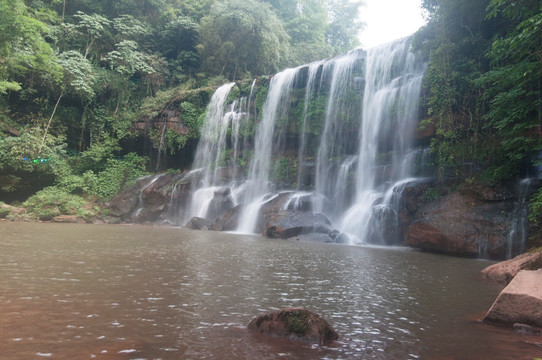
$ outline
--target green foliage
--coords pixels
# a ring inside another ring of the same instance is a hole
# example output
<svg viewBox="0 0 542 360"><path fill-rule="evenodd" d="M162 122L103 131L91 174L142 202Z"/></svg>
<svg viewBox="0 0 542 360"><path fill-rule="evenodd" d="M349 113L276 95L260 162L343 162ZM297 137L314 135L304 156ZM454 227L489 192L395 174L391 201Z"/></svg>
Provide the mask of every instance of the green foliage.
<svg viewBox="0 0 542 360"><path fill-rule="evenodd" d="M288 50L288 36L282 23L270 7L255 0L231 0L223 2L217 2L212 5L209 15L201 19L200 28L200 34L202 41L199 47L204 70L210 74L227 76L231 81L250 74L274 73L284 64Z"/></svg>
<svg viewBox="0 0 542 360"><path fill-rule="evenodd" d="M3 219L9 216L11 212L9 208L5 208L4 207L0 208L0 219Z"/></svg>
<svg viewBox="0 0 542 360"><path fill-rule="evenodd" d="M4 202L0 201L0 219L4 219L5 218L9 215L10 215L11 211L9 207L7 206L5 206Z"/></svg>
<svg viewBox="0 0 542 360"><path fill-rule="evenodd" d="M359 45L359 40L357 36L364 25L359 19L359 13L360 9L363 4L363 0L327 0L326 4L328 12L328 27L326 30L326 42L331 47L333 55L341 54L353 49Z"/></svg>
<svg viewBox="0 0 542 360"><path fill-rule="evenodd" d="M533 196L530 201L529 205L529 209L530 211L528 217L529 221L535 225L538 226L542 223L542 188L540 188Z"/></svg>
<svg viewBox="0 0 542 360"><path fill-rule="evenodd" d="M287 324L289 332L293 333L299 336L304 336L308 329L309 316L303 313L295 311L288 314Z"/></svg>
<svg viewBox="0 0 542 360"><path fill-rule="evenodd" d="M42 130L38 128L27 128L22 131L18 137L11 136L0 138L0 181L1 185L0 190L7 192L12 192L23 187L28 186L29 182L41 179L46 183L52 178L60 175L64 170L65 164L62 159L65 150L64 139L60 137L50 136L47 138L43 148L39 148L43 134ZM46 163L38 159L47 159Z"/></svg>
<svg viewBox="0 0 542 360"><path fill-rule="evenodd" d="M308 0L293 1L269 0L267 2L271 4L275 11L283 21L286 31L290 37L290 49L288 62L290 66L299 65L327 57L331 54L331 50L326 41L326 36L328 13L325 5L322 1Z"/></svg>
<svg viewBox="0 0 542 360"><path fill-rule="evenodd" d="M69 159L70 164L75 173L83 173L89 170L96 172L101 172L106 168L108 160L115 157L116 155L121 149L116 139L109 137L105 137L100 141L94 142L86 151L82 152L79 156L75 156Z"/></svg>
<svg viewBox="0 0 542 360"><path fill-rule="evenodd" d="M275 162L272 168L271 173L271 177L276 183L283 184L294 184L296 180L297 176L297 159L295 158L279 157Z"/></svg>
<svg viewBox="0 0 542 360"><path fill-rule="evenodd" d="M27 7L23 0L0 0L0 52L1 56L0 65L0 96L12 91L20 91L24 87L29 86L34 87L40 84L50 84L58 81L61 75L60 69L55 63L53 50L46 39L49 32L47 25L35 16L39 10Z"/></svg>
<svg viewBox="0 0 542 360"><path fill-rule="evenodd" d="M77 156L73 156L68 159L69 167L58 179L56 185L58 188L66 192L86 196L96 197L100 199L107 200L119 191L123 187L131 184L138 178L147 174L146 167L148 159L131 153L123 157L116 156L120 149L117 140L110 138L105 138L100 142L94 143L89 149Z"/></svg>
<svg viewBox="0 0 542 360"><path fill-rule="evenodd" d="M105 35L108 28L111 23L111 21L105 17L99 14L95 14L89 15L81 11L78 11L74 16L78 22L73 28L82 35L82 39L84 43L83 50L84 58L87 58L91 50L95 46L95 41ZM99 58L99 52L92 57Z"/></svg>
<svg viewBox="0 0 542 360"><path fill-rule="evenodd" d="M528 139L528 127L521 126L514 114L521 116L525 115L514 109L519 103L511 104L510 99L518 95L511 92L501 94L501 106L495 107L496 92L509 81L516 83L519 79L505 68L500 74L492 73L487 56L500 40L494 41L497 34L511 31L510 27L503 26L502 19L487 18L487 2L480 0L473 1L457 0L446 2L438 2L427 0L422 3L428 14L429 23L416 36L416 47L426 51L430 59L425 81L427 121L435 125L436 134L431 141L431 149L442 174L464 177L473 175L465 170L479 167L484 170L477 175L485 182L492 183L516 175L520 165L531 148ZM513 116L512 126L521 136L514 137L502 131L502 126ZM517 52L507 51L514 56ZM475 165L465 167L466 163Z"/></svg>
<svg viewBox="0 0 542 360"><path fill-rule="evenodd" d="M243 173L248 174L251 159L253 159L254 155L254 150L249 149L245 149L241 154L241 155L238 160L240 165L243 170Z"/></svg>
<svg viewBox="0 0 542 360"><path fill-rule="evenodd" d="M542 117L542 102L541 95L542 89L540 81L542 74L542 52L540 38L542 31L542 8L536 8L533 1L526 1L520 5L521 11L512 2L503 0L499 1L493 0L490 6L490 17L495 17L499 11L513 24L517 24L506 36L496 39L487 55L491 62L491 70L480 77L478 84L484 91L484 97L489 105L489 110L484 117L487 121L487 126L493 128L502 137L501 145L509 160L501 166L513 166L517 167L532 153L541 149L540 132Z"/></svg>
<svg viewBox="0 0 542 360"><path fill-rule="evenodd" d="M76 51L70 50L59 55L58 60L59 65L64 69L64 86L69 89L72 93L76 94L82 98L89 100L94 97L95 93L92 86L94 80L92 64L80 53Z"/></svg>
<svg viewBox="0 0 542 360"><path fill-rule="evenodd" d="M103 199L109 199L124 187L134 184L137 178L147 175L146 166L148 159L138 156L132 152L121 159L108 159L106 167L103 171L96 175L92 173L88 172L84 174L84 183L91 186L87 192L90 195L95 195Z"/></svg>
<svg viewBox="0 0 542 360"><path fill-rule="evenodd" d="M55 217L61 215L77 215L83 217L87 217L92 214L90 211L86 210L87 204L85 200L79 196L71 194L55 187L48 187L38 192L22 204L27 210L31 217L41 220L50 220Z"/></svg>
<svg viewBox="0 0 542 360"><path fill-rule="evenodd" d="M426 201L434 201L440 198L442 196L441 195L438 188L433 187L429 187L424 191L423 196Z"/></svg>
<svg viewBox="0 0 542 360"><path fill-rule="evenodd" d="M185 101L180 104L180 108L183 124L187 126L190 129L191 137L195 138L199 138L200 130L203 124L205 116L203 111L203 107L197 107L192 103L188 101Z"/></svg>
<svg viewBox="0 0 542 360"><path fill-rule="evenodd" d="M105 60L110 63L111 68L118 72L120 75L130 77L132 76L137 72L144 74L152 74L156 72L154 68L151 65L151 58L147 55L139 51L138 52L139 46L136 41L130 40L123 40L116 45L116 50L110 52L105 56Z"/></svg>

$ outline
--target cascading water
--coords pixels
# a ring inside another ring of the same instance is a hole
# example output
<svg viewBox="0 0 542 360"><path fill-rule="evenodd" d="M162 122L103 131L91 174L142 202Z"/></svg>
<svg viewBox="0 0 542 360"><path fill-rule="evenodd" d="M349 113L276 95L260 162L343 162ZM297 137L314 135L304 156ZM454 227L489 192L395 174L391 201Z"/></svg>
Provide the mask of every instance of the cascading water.
<svg viewBox="0 0 542 360"><path fill-rule="evenodd" d="M359 55L355 50L346 55L326 63L323 69L323 76L332 76L326 106L325 122L317 154L316 175L316 191L322 194L329 199L334 198L334 201L324 203L320 202L315 205L315 209L322 212L325 207L330 207L330 214L334 219L340 210L340 205L344 202L344 198L340 198L337 189L346 185L337 182L337 177L333 175L334 162L349 153L348 145L351 134L351 129L348 125L359 117L353 107L361 102L361 93L352 93L352 84L355 80L353 75ZM355 94L357 100L353 102L350 96Z"/></svg>
<svg viewBox="0 0 542 360"><path fill-rule="evenodd" d="M419 94L425 66L411 52L408 38L367 51L355 50L340 57L286 70L272 77L256 131L249 139L241 137L240 128L244 122L253 124L257 118L248 114L255 101L253 82L249 96L227 104L226 100L234 84L227 84L217 90L210 103L194 165L202 171L199 181L193 183L193 193L186 219L192 216L208 217L210 201L225 187L231 190L234 205L242 204L237 231L247 233L257 231L257 222L263 204L278 199L286 199L279 211L317 211L326 215L332 222L332 227L349 234L354 241L375 242L367 237L373 229L383 225L383 214L396 211L402 190L412 180L412 135L416 125ZM278 165L295 161L295 173L288 184L278 182L274 174ZM252 156L244 176L238 171L240 156L252 152ZM226 152L228 161L224 164L220 163ZM224 177L224 171L237 175ZM279 197L280 190L287 193Z"/></svg>
<svg viewBox="0 0 542 360"><path fill-rule="evenodd" d="M260 123L255 136L255 146L254 153L247 181L247 187L244 199L245 207L241 215L241 221L238 228L239 232L251 233L254 232L258 215L259 209L265 202L269 201L269 197L265 195L271 190L269 182L269 175L271 164L271 155L273 151L273 140L275 127L275 123L280 117L285 115L289 108L289 95L294 81L299 69L288 69L272 77L269 89L269 93L263 107L263 117Z"/></svg>
<svg viewBox="0 0 542 360"><path fill-rule="evenodd" d="M525 252L527 243L528 211L529 193L531 190L531 186L533 183L533 179L529 178L521 180L518 185L518 195L517 200L514 205L514 209L512 213L512 217L508 233L506 239L506 259L510 259Z"/></svg>
<svg viewBox="0 0 542 360"><path fill-rule="evenodd" d="M307 137L306 135L307 131L307 123L309 119L309 106L312 96L316 93L317 77L318 71L324 63L322 60L321 62L316 62L309 64L308 71L308 77L305 89L303 119L301 130L299 147L298 152L297 166L298 170L297 177L297 190L299 191L302 184L306 183L305 178L305 166L304 162L306 153Z"/></svg>
<svg viewBox="0 0 542 360"><path fill-rule="evenodd" d="M404 161L411 147L413 134L417 123L417 113L419 96L425 67L410 50L409 42L404 39L368 50L362 116L360 128L360 139L355 191L355 201L342 217L340 229L363 241L376 242L372 239L368 239L368 231L378 217L373 216L373 210L377 204L377 209L388 208L392 205L384 195L397 186L403 186L405 178L411 177L412 162ZM385 166L378 166L378 159L391 153L391 162Z"/></svg>
<svg viewBox="0 0 542 360"><path fill-rule="evenodd" d="M235 166L239 149L243 143L240 129L249 119L248 105L249 99L237 99L231 104L225 104L228 96L235 83L230 83L222 86L215 92L207 108L207 115L201 133L201 137L197 150L193 166L201 171L201 176L196 176L192 182L192 195L188 211L186 212L184 222L193 216L202 217L208 217L211 204L217 193L229 194L230 186L235 186L232 182L236 179L238 170ZM233 161L230 167L227 163L228 152L231 146ZM225 193L224 187L229 188Z"/></svg>

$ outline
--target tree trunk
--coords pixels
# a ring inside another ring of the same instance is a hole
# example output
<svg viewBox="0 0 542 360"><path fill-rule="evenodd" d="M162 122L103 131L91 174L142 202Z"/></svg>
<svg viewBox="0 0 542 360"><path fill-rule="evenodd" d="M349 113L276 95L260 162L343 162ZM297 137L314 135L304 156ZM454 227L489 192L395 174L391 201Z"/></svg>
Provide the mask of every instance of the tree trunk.
<svg viewBox="0 0 542 360"><path fill-rule="evenodd" d="M41 143L38 150L38 155L40 155L46 139L47 134L51 124L53 118L55 114L60 101L63 95L63 93L64 89L62 89L60 94L55 105L52 113L49 120L45 130L45 134L44 135Z"/></svg>
<svg viewBox="0 0 542 360"><path fill-rule="evenodd" d="M84 108L83 112L81 130L79 142L79 152L82 152L83 146L84 137L84 133L86 125L86 121L87 117L86 115L86 111L88 107L89 104L88 101Z"/></svg>
<svg viewBox="0 0 542 360"><path fill-rule="evenodd" d="M116 107L113 114L113 118L117 119L118 110L119 110L121 100L121 96L119 92L117 99Z"/></svg>

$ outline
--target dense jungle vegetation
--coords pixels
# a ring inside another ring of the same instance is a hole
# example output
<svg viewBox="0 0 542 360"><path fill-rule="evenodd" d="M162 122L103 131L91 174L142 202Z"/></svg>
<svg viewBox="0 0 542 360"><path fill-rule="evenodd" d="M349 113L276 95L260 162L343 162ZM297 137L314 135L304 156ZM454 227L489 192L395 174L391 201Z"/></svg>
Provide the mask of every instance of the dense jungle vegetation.
<svg viewBox="0 0 542 360"><path fill-rule="evenodd" d="M222 83L276 72L281 69L344 53L358 45L357 35L364 29L357 16L364 9L360 0L0 0L0 200L12 203L28 200L25 204L37 217L46 218L59 213L78 213L82 216L90 216L99 209L83 205L85 200L104 201L137 177L156 170L188 168L198 138L206 104L215 88ZM425 53L429 61L424 90L425 119L420 126L433 130L431 146L439 176L489 184L523 176L536 166L541 148L542 6L539 0L423 0L428 24L415 34L415 48ZM179 129L147 128L143 137L137 126L146 119L159 118L171 102L178 104L183 114ZM532 220L536 221L542 213L542 191L532 199Z"/></svg>

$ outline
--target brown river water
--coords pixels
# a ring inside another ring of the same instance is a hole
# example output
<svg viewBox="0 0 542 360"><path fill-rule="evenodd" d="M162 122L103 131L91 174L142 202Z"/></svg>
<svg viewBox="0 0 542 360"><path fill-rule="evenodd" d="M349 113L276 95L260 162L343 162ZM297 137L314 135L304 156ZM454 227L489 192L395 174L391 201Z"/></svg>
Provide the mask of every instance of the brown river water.
<svg viewBox="0 0 542 360"><path fill-rule="evenodd" d="M397 248L374 248L266 239L262 237L162 227L137 226L48 224L0 222L0 359L363 359L531 359L542 356L542 338L515 333L511 330L483 324L479 320L492 303L503 286L481 278L479 271L491 262L441 256ZM288 306L302 306L317 312L328 320L341 336L340 341L326 347L258 336L247 332L246 325L256 315Z"/></svg>

